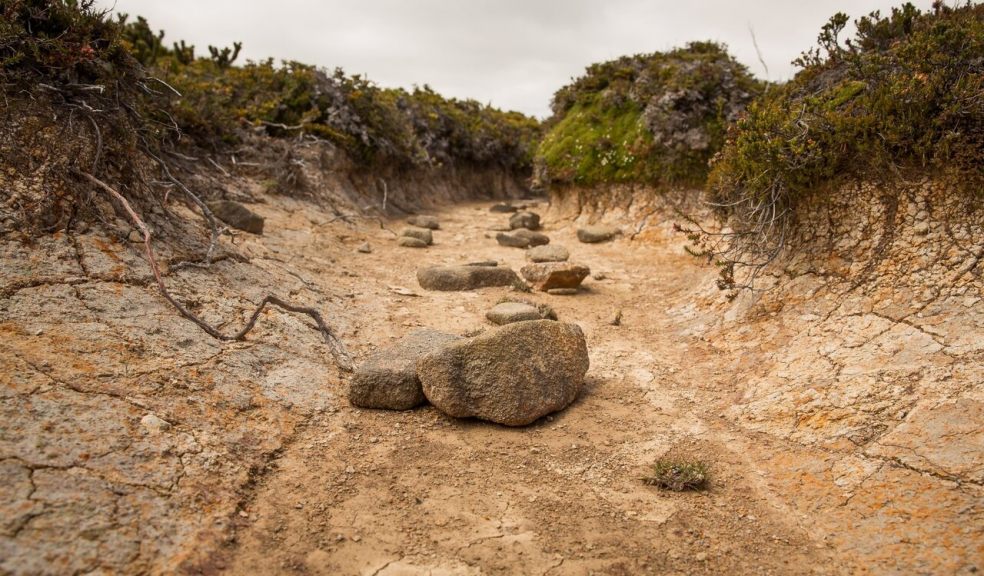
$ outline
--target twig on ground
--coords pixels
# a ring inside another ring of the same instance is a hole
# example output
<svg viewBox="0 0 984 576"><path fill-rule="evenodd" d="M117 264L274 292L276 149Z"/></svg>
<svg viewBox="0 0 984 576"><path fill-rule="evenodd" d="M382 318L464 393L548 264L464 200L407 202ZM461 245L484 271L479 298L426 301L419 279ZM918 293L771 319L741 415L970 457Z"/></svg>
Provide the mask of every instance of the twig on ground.
<svg viewBox="0 0 984 576"><path fill-rule="evenodd" d="M271 304L291 312L306 314L313 319L328 345L337 364L342 370L352 371L352 362L342 344L331 331L318 311L312 308L293 305L272 294L265 297L256 308L243 328L233 335L224 334L194 314L172 296L164 284L151 243L151 234L147 226L125 198L117 191L101 180L86 172L77 171L78 174L117 200L143 235L146 255L160 293L183 316L197 325L212 337L224 341L242 340L255 326L260 315L267 305Z"/></svg>

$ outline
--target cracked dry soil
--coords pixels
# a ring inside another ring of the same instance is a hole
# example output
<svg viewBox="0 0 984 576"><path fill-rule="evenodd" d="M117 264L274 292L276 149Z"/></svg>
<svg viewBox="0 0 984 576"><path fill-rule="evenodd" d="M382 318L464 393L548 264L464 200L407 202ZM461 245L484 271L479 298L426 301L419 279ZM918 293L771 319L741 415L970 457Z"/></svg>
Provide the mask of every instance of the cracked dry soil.
<svg viewBox="0 0 984 576"><path fill-rule="evenodd" d="M545 232L598 274L578 296L532 296L553 306L562 320L583 326L592 361L584 391L570 408L522 429L447 418L431 407L405 412L359 410L347 404L345 378L306 319L271 310L245 342L217 343L175 314L151 287L138 248L92 233L71 238L57 235L29 248L5 241L0 308L0 481L0 572L15 574L115 573L296 574L970 574L984 569L984 431L980 334L968 341L965 327L983 326L980 300L962 308L966 325L955 335L878 316L862 304L842 310L816 293L731 319L711 287L715 273L684 253L681 239L659 226L636 238L598 245L577 244L571 222L547 218ZM493 259L518 270L524 251L498 246L488 229L502 220L484 204L461 204L442 210L433 248L416 251L399 248L384 229L333 221L316 206L281 197L254 207L267 218L265 237L239 236L236 243L249 262L226 258L210 270L184 269L167 276L172 291L212 323L238 319L269 291L318 308L357 359L420 326L461 334L488 327L483 315L508 289L443 294L420 290L413 278L420 265ZM711 467L710 489L696 493L666 493L640 482L653 460L667 453L697 457ZM372 254L355 251L368 239ZM621 309L621 326L608 322Z"/></svg>

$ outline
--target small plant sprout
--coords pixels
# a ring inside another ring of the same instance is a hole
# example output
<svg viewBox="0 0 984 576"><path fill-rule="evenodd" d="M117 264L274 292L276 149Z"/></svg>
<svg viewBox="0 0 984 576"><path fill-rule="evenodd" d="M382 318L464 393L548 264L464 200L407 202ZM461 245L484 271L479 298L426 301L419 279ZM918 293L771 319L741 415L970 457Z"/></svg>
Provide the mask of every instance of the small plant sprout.
<svg viewBox="0 0 984 576"><path fill-rule="evenodd" d="M696 460L660 458L653 467L651 475L642 479L645 484L677 492L702 490L706 488L709 476L706 464Z"/></svg>

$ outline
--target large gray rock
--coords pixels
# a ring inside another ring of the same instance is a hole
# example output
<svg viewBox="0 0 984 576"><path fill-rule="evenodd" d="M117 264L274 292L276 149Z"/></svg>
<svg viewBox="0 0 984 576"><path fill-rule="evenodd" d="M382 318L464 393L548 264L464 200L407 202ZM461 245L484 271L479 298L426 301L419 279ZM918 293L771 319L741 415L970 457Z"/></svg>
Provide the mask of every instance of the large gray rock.
<svg viewBox="0 0 984 576"><path fill-rule="evenodd" d="M424 242L428 245L433 244L433 235L431 230L426 228L412 227L407 227L400 231L400 237L406 237L415 238Z"/></svg>
<svg viewBox="0 0 984 576"><path fill-rule="evenodd" d="M536 307L532 305L520 302L501 302L486 313L486 317L493 323L499 325L503 325L523 321L538 320L543 319L540 310Z"/></svg>
<svg viewBox="0 0 984 576"><path fill-rule="evenodd" d="M577 397L590 362L584 335L577 325L545 320L511 323L472 338L452 343L440 350L424 356L417 362L417 371L425 396L438 409L453 417L474 417L510 426L526 425L545 415L565 408Z"/></svg>
<svg viewBox="0 0 984 576"><path fill-rule="evenodd" d="M563 262L568 260L570 255L568 250L562 246L552 244L532 247L527 251L526 256L529 260L535 263L546 262Z"/></svg>
<svg viewBox="0 0 984 576"><path fill-rule="evenodd" d="M429 245L424 241L417 238L406 236L402 236L397 238L397 245L402 247L419 248L425 248Z"/></svg>
<svg viewBox="0 0 984 576"><path fill-rule="evenodd" d="M520 286L524 285L515 272L508 267L490 266L435 266L418 269L417 278L421 287L428 290L447 291L461 291L487 287L504 286Z"/></svg>
<svg viewBox="0 0 984 576"><path fill-rule="evenodd" d="M398 410L408 410L426 402L416 370L416 364L419 358L426 354L433 352L461 338L457 336L428 329L413 332L389 347L375 351L362 366L357 369L352 378L349 390L349 399L352 404L359 407Z"/></svg>
<svg viewBox="0 0 984 576"><path fill-rule="evenodd" d="M540 228L540 216L535 213L527 211L519 212L510 217L509 224L511 229L525 228L531 230L536 230Z"/></svg>
<svg viewBox="0 0 984 576"><path fill-rule="evenodd" d="M604 225L589 225L579 228L576 233L578 240L584 243L597 243L607 241L622 232L616 227Z"/></svg>
<svg viewBox="0 0 984 576"><path fill-rule="evenodd" d="M435 216L427 215L415 215L407 218L407 223L412 226L427 229L436 230L440 228L439 220Z"/></svg>
<svg viewBox="0 0 984 576"><path fill-rule="evenodd" d="M535 290L544 291L555 289L576 289L590 273L590 269L586 266L567 262L545 262L529 264L521 268L521 274L531 285Z"/></svg>
<svg viewBox="0 0 984 576"><path fill-rule="evenodd" d="M231 227L248 232L262 235L265 221L263 217L255 213L239 202L228 200L220 200L207 203L210 211L220 220Z"/></svg>

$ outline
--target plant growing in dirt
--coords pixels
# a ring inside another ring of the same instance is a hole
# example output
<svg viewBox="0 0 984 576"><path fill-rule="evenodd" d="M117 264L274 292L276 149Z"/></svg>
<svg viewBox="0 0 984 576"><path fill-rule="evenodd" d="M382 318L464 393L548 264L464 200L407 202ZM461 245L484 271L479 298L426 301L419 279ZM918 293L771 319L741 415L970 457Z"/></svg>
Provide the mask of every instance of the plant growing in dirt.
<svg viewBox="0 0 984 576"><path fill-rule="evenodd" d="M672 458L661 458L655 463L649 476L642 479L645 484L677 492L702 490L706 487L709 480L709 474L707 464L697 460Z"/></svg>

